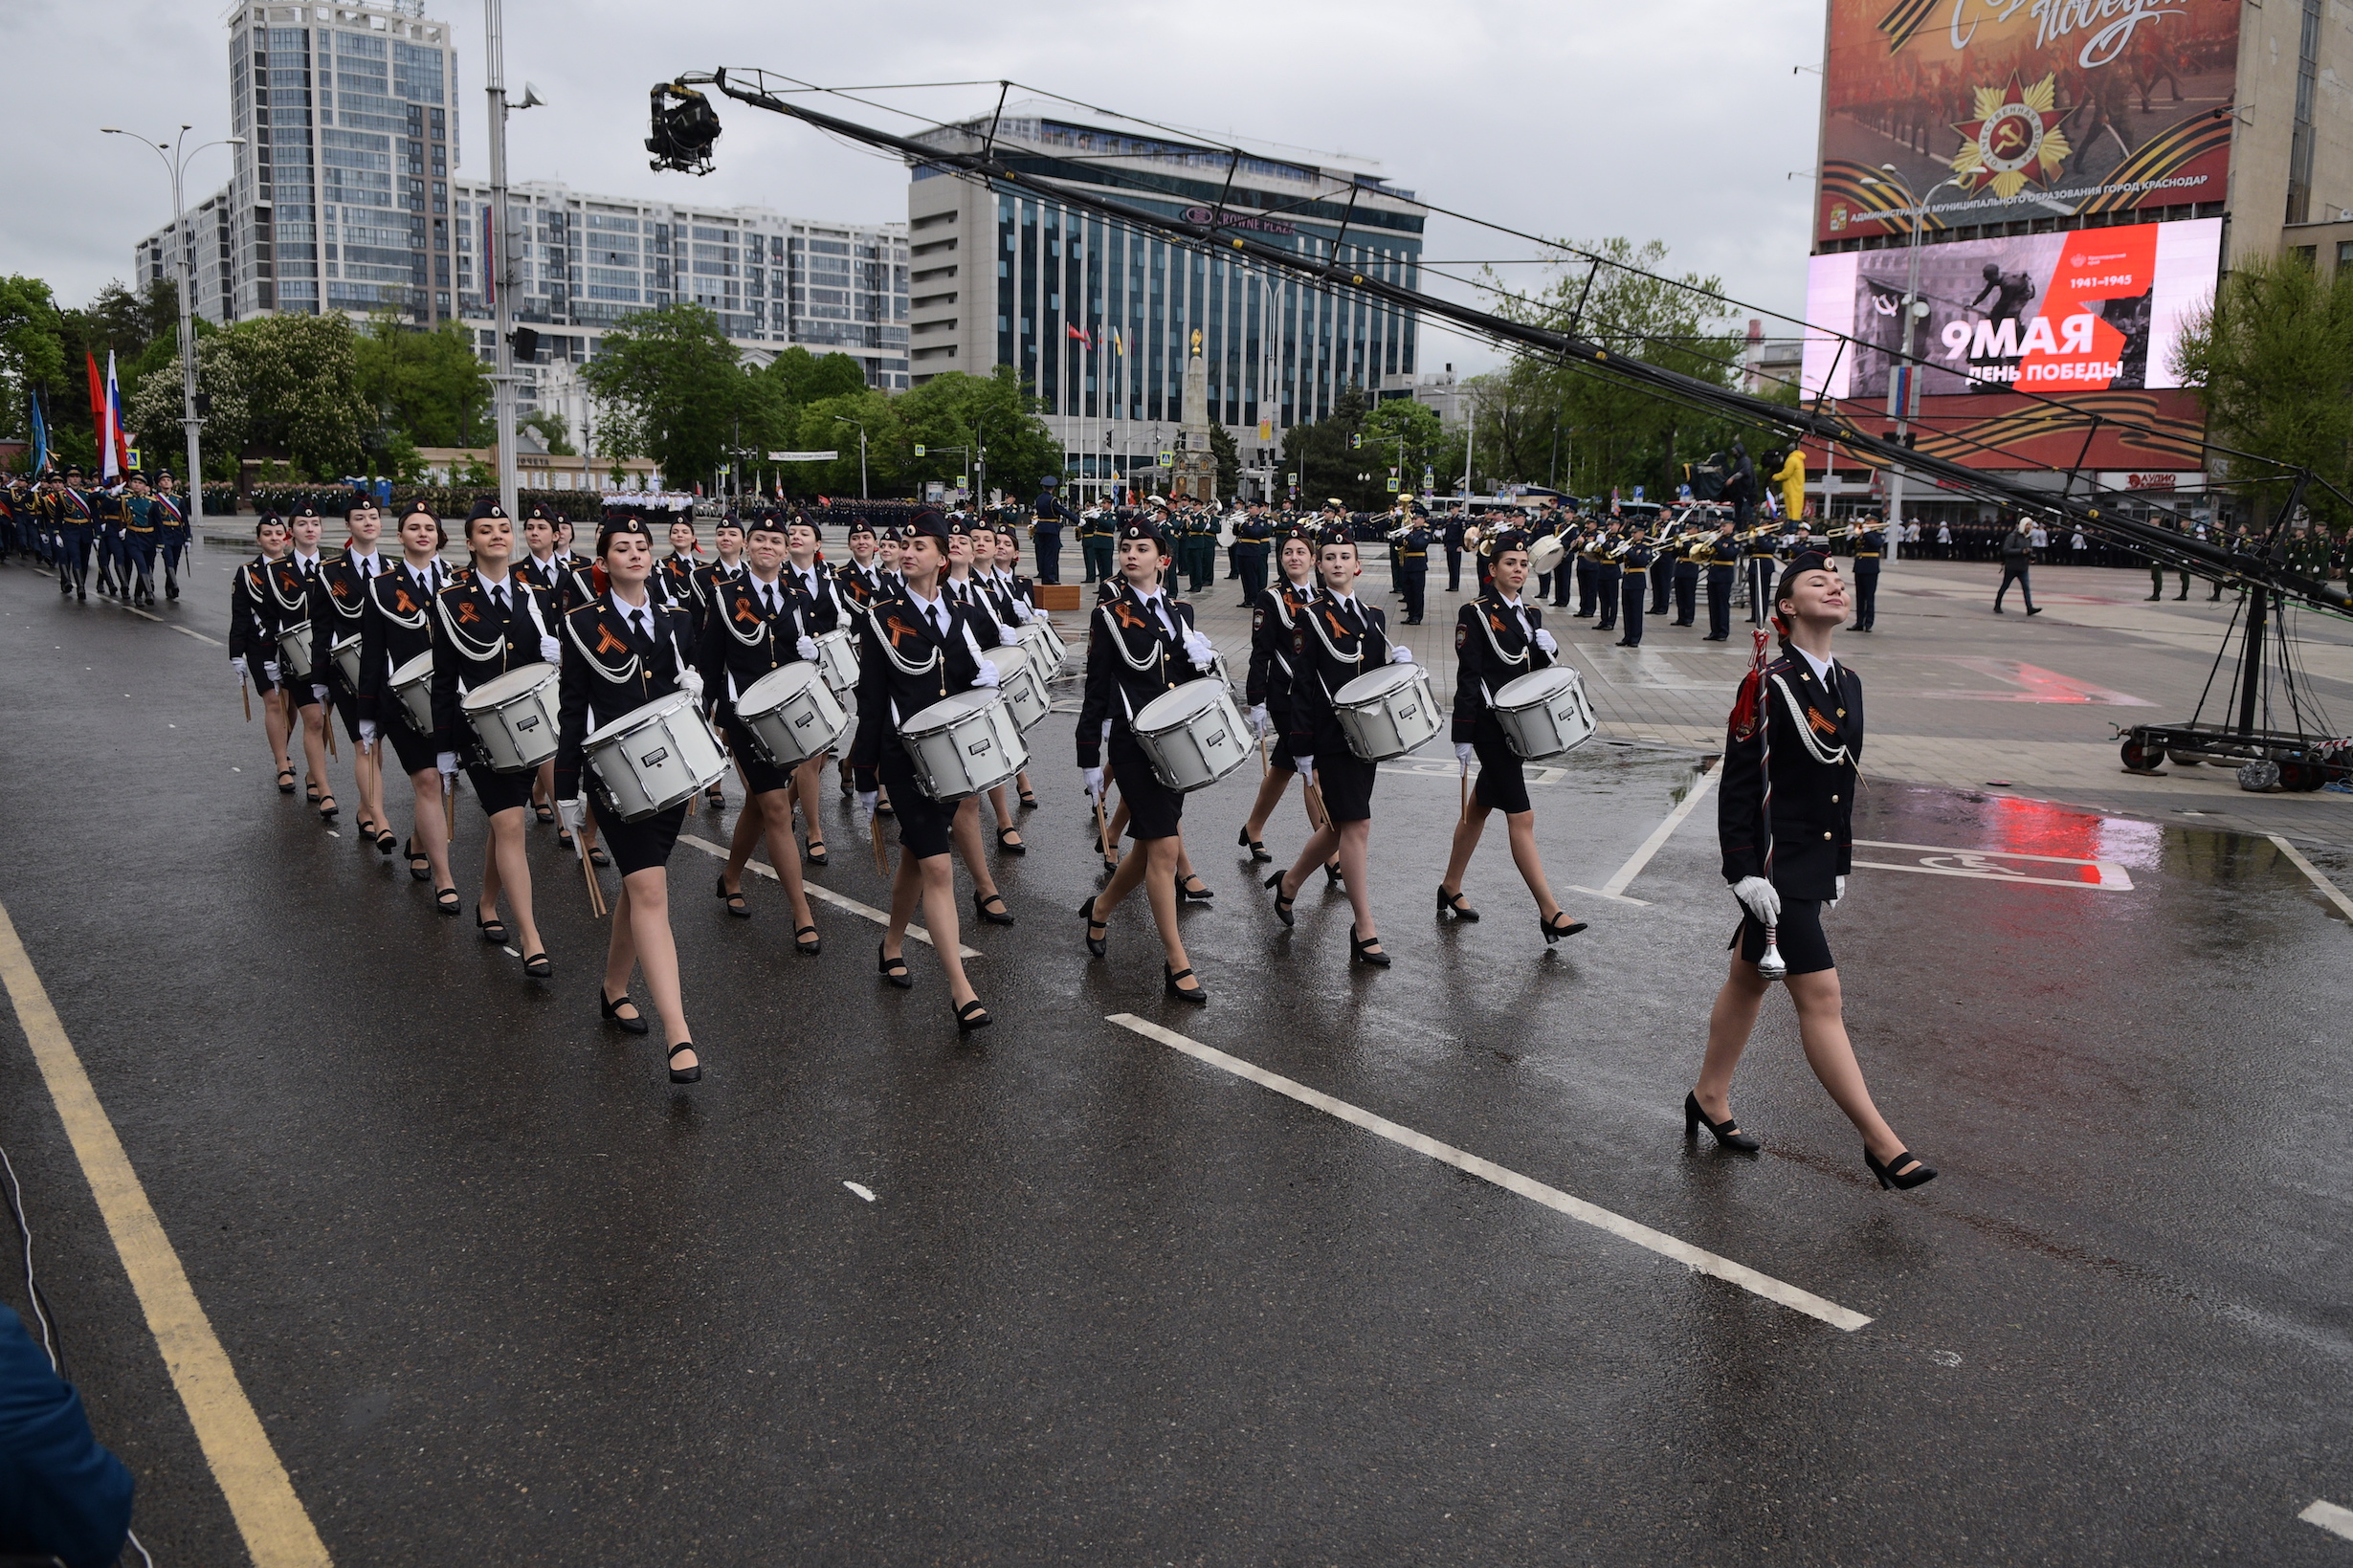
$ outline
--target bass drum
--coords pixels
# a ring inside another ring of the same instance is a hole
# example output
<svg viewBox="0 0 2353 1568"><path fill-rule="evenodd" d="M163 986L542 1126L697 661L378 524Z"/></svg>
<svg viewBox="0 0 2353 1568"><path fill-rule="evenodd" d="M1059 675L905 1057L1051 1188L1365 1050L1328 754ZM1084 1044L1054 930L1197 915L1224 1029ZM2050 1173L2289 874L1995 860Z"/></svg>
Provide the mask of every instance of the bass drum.
<svg viewBox="0 0 2353 1568"><path fill-rule="evenodd" d="M1541 761L1566 753L1591 738L1597 726L1578 672L1557 666L1517 677L1496 692L1489 707L1513 753L1523 761Z"/></svg>
<svg viewBox="0 0 2353 1568"><path fill-rule="evenodd" d="M1151 766L1156 779L1165 787L1182 793L1206 788L1232 773L1251 756L1250 733L1223 679L1204 678L1183 684L1148 702L1130 721L1130 731Z"/></svg>
<svg viewBox="0 0 2353 1568"><path fill-rule="evenodd" d="M952 804L1011 781L1028 762L1028 747L999 690L975 688L921 709L899 724L899 739L912 762L920 785L934 801Z"/></svg>
<svg viewBox="0 0 2353 1568"><path fill-rule="evenodd" d="M1437 735L1443 724L1427 672L1419 664L1390 664L1349 680L1333 697L1334 714L1352 752L1362 761L1377 762L1407 755Z"/></svg>
<svg viewBox="0 0 2353 1568"><path fill-rule="evenodd" d="M636 822L681 805L724 776L727 762L719 740L688 696L682 691L639 707L590 733L583 743L583 757L622 821Z"/></svg>
<svg viewBox="0 0 2353 1568"><path fill-rule="evenodd" d="M849 716L817 664L797 660L767 673L744 689L734 704L736 716L764 760L787 771L836 745L849 727Z"/></svg>

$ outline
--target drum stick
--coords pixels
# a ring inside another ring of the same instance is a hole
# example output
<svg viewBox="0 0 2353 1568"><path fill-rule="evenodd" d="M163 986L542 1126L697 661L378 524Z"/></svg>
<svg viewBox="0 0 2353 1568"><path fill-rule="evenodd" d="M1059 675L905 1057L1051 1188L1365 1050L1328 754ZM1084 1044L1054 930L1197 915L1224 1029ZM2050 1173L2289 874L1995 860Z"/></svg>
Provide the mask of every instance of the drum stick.
<svg viewBox="0 0 2353 1568"><path fill-rule="evenodd" d="M446 832L450 842L455 843L455 774L446 774L442 776Z"/></svg>
<svg viewBox="0 0 2353 1568"><path fill-rule="evenodd" d="M1098 850L1099 857L1111 853L1111 847L1108 841L1106 818L1103 806L1103 790L1089 791L1093 799L1095 817L1098 828Z"/></svg>
<svg viewBox="0 0 2353 1568"><path fill-rule="evenodd" d="M875 866L878 874L888 875L887 859L878 812L869 815L870 836Z"/></svg>
<svg viewBox="0 0 2353 1568"><path fill-rule="evenodd" d="M1268 750L1263 733L1258 736L1258 754L1261 766L1261 777L1263 782L1269 771Z"/></svg>
<svg viewBox="0 0 2353 1568"><path fill-rule="evenodd" d="M336 758L338 754L335 737L335 715L330 704L324 718L326 748L331 759Z"/></svg>
<svg viewBox="0 0 2353 1568"><path fill-rule="evenodd" d="M253 720L249 684L241 677L240 684L240 694L243 704L245 721L249 723Z"/></svg>

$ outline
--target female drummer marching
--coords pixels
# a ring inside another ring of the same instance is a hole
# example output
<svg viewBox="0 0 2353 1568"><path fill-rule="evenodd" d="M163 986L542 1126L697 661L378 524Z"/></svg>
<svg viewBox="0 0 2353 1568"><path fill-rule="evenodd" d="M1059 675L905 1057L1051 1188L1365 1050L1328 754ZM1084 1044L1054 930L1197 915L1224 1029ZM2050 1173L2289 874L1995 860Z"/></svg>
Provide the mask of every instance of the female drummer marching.
<svg viewBox="0 0 2353 1568"><path fill-rule="evenodd" d="M434 645L430 610L442 582L442 528L429 508L418 502L401 519L397 530L402 562L368 579L362 622L362 668L356 710L362 742L377 748L387 739L413 787L414 806L412 832L404 847L411 874L418 880L431 880L439 913L455 917L463 906L448 863L449 838L433 734L417 728L389 685L392 674Z"/></svg>
<svg viewBox="0 0 2353 1568"><path fill-rule="evenodd" d="M1299 619L1292 637L1290 658L1293 671L1291 740L1296 767L1304 785L1318 791L1325 822L1308 840L1291 870L1272 875L1265 884L1276 893L1276 913L1287 927L1295 922L1291 907L1307 875L1337 854L1355 918L1350 934L1352 961L1384 967L1391 964L1375 929L1368 888L1368 846L1375 764L1358 758L1349 747L1332 706L1333 696L1350 681L1387 663L1412 663L1410 650L1387 638L1383 611L1360 601L1354 590L1362 572L1356 541L1344 524L1326 530L1318 550L1321 593Z"/></svg>
<svg viewBox="0 0 2353 1568"><path fill-rule="evenodd" d="M716 893L732 916L748 918L751 912L742 889L742 877L758 840L765 831L771 863L791 905L796 950L814 957L820 950L819 933L810 911L792 828L794 775L766 761L749 729L737 720L734 704L744 689L788 662L814 660L819 650L802 618L805 602L781 576L788 542L785 525L772 513L756 517L748 533L746 571L740 577L707 582L710 604L696 660L748 792L749 806L738 815L727 863L718 877Z"/></svg>
<svg viewBox="0 0 2353 1568"><path fill-rule="evenodd" d="M878 950L879 971L892 985L907 989L913 983L902 955L905 931L920 898L933 948L947 980L958 1029L965 1033L991 1025L994 1019L979 1001L963 968L950 849L953 807L943 806L923 790L898 731L899 722L951 696L997 683L997 670L984 655L966 621L971 612L950 602L941 586L950 536L948 520L936 509L924 508L908 523L900 559L901 585L860 616L858 718L851 754L861 827L871 834L879 788L887 788L895 806L901 850L893 882L890 919Z"/></svg>
<svg viewBox="0 0 2353 1568"><path fill-rule="evenodd" d="M1873 1105L1844 1025L1839 979L1820 919L1842 896L1852 854L1852 815L1864 727L1859 678L1832 659L1831 636L1850 609L1847 589L1828 556L1809 549L1791 561L1773 594L1774 624L1785 639L1782 655L1746 678L1729 724L1718 816L1723 872L1743 911L1727 979L1713 1006L1703 1070L1684 1103L1686 1137L1705 1123L1718 1144L1751 1152L1760 1145L1730 1117L1730 1083L1769 985L1759 966L1771 928L1809 1067L1865 1138L1865 1161L1883 1188L1916 1187L1938 1174L1910 1154Z"/></svg>
<svg viewBox="0 0 2353 1568"><path fill-rule="evenodd" d="M461 761L492 831L477 905L477 929L487 942L505 944L508 934L498 911L502 894L513 907L517 942L526 976L547 979L552 968L535 925L524 824L533 773L497 773L478 760L478 748L460 703L464 692L526 664L556 661L559 651L537 592L509 570L515 541L512 523L494 500L477 501L465 526L472 564L433 597L433 699L437 766L450 789Z"/></svg>
<svg viewBox="0 0 2353 1568"><path fill-rule="evenodd" d="M1260 840L1267 823L1295 775L1290 735L1292 670L1289 661L1291 641L1298 620L1317 592L1317 535L1303 525L1283 532L1279 552L1280 580L1253 606L1252 653L1245 688L1252 724L1259 736L1274 735L1274 746L1257 798L1237 841L1256 863L1273 859ZM1302 800L1312 832L1320 824L1303 789Z"/></svg>
<svg viewBox="0 0 2353 1568"><path fill-rule="evenodd" d="M625 516L604 524L597 550L610 588L565 616L556 786L561 816L575 832L592 807L602 835L622 874L622 896L611 912L611 930L599 995L602 1015L632 1034L647 1034L649 1027L628 994L630 979L640 964L665 1032L670 1081L688 1084L699 1080L700 1067L686 1020L667 897L666 865L684 819L687 802L633 823L623 823L601 790L590 790L588 808L581 800L584 742L590 731L678 691L699 706L703 684L691 660L691 614L664 604L648 587L655 567L651 535L641 519Z"/></svg>
<svg viewBox="0 0 2353 1568"><path fill-rule="evenodd" d="M1110 760L1129 812L1129 833L1143 852L1126 855L1101 894L1081 902L1088 949L1098 958L1105 954L1109 916L1142 880L1165 949L1164 983L1166 993L1195 1004L1209 1000L1189 964L1177 925L1182 793L1161 784L1131 731L1134 713L1177 685L1213 674L1213 648L1194 627L1193 607L1169 598L1162 589L1170 556L1168 541L1141 518L1122 526L1117 549L1121 588L1093 613L1084 696L1077 722L1077 759L1089 794L1099 801L1104 789L1103 755L1106 731Z"/></svg>
<svg viewBox="0 0 2353 1568"><path fill-rule="evenodd" d="M1514 529L1498 535L1493 544L1490 585L1478 598L1459 608L1455 636L1456 688L1452 725L1455 753L1466 777L1475 756L1482 771L1454 830L1449 868L1437 890L1437 911L1467 922L1480 917L1463 899L1461 883L1492 810L1505 813L1511 853L1539 908L1545 944L1587 929L1587 922L1569 919L1552 896L1537 847L1522 761L1511 748L1490 708L1495 692L1518 676L1554 666L1560 650L1554 637L1542 626L1542 609L1522 602L1522 590L1530 571L1529 536Z"/></svg>
<svg viewBox="0 0 2353 1568"><path fill-rule="evenodd" d="M263 513L256 524L255 534L259 556L237 569L233 582L229 645L233 669L242 681L249 681L262 699L265 732L277 772L277 785L281 795L294 793L296 775L288 754L293 717L280 683L279 651L277 641L280 616L271 590L271 574L289 549L289 532L283 520L274 513Z"/></svg>

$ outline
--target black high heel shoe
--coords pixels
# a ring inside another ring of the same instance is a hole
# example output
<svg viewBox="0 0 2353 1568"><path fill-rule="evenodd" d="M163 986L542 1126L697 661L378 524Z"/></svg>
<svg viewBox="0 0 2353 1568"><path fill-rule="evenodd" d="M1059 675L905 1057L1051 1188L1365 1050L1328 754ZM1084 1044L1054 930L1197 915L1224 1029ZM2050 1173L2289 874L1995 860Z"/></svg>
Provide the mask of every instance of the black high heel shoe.
<svg viewBox="0 0 2353 1568"><path fill-rule="evenodd" d="M1908 1190L1934 1179L1938 1174L1937 1170L1927 1166L1907 1151L1902 1151L1883 1164L1865 1148L1866 1162L1882 1189Z"/></svg>
<svg viewBox="0 0 2353 1568"><path fill-rule="evenodd" d="M1206 1004L1209 999L1206 990L1197 981L1190 988L1180 986L1178 982L1195 976L1194 970L1189 967L1180 971L1170 971L1164 961L1165 993L1186 1002L1197 1005Z"/></svg>
<svg viewBox="0 0 2353 1568"><path fill-rule="evenodd" d="M1338 861L1325 864L1323 871L1330 888L1344 888L1344 879Z"/></svg>
<svg viewBox="0 0 2353 1568"><path fill-rule="evenodd" d="M1760 1139L1741 1131L1734 1120L1729 1118L1719 1122L1707 1116L1696 1098L1696 1093L1687 1093L1683 1108L1686 1139L1694 1139L1698 1126L1706 1126L1717 1145L1744 1153L1755 1153L1761 1149Z"/></svg>
<svg viewBox="0 0 2353 1568"><path fill-rule="evenodd" d="M429 880L431 872L430 857L417 850L411 839L404 842L404 850L410 873L413 879L421 882Z"/></svg>
<svg viewBox="0 0 2353 1568"><path fill-rule="evenodd" d="M628 1016L621 1015L619 1008L625 1005L634 1007L633 1002L626 995L617 1001L609 999L604 992L600 982L599 994L600 1008L603 1018L633 1035L646 1035L651 1027L640 1009Z"/></svg>
<svg viewBox="0 0 2353 1568"><path fill-rule="evenodd" d="M1469 907L1464 901L1464 894L1458 891L1450 894L1441 883L1436 890L1436 908L1440 915L1452 914L1457 920L1470 923L1476 923L1481 917L1479 912Z"/></svg>
<svg viewBox="0 0 2353 1568"><path fill-rule="evenodd" d="M977 889L971 894L976 915L986 923L1002 926L1011 926L1015 921L1000 893L994 892L984 894ZM988 907L992 904L997 907L993 913Z"/></svg>
<svg viewBox="0 0 2353 1568"><path fill-rule="evenodd" d="M1372 938L1360 939L1357 936L1357 927L1352 923L1349 933L1352 961L1359 961L1381 967L1390 967L1391 958L1384 951L1375 951L1374 946L1382 940L1378 935Z"/></svg>
<svg viewBox="0 0 2353 1568"><path fill-rule="evenodd" d="M444 916L455 917L462 912L462 901L455 886L436 889L434 894L436 912Z"/></svg>
<svg viewBox="0 0 2353 1568"><path fill-rule="evenodd" d="M494 917L485 919L477 908L477 925L478 934L484 941L503 945L507 939L507 932L503 922Z"/></svg>
<svg viewBox="0 0 2353 1568"><path fill-rule="evenodd" d="M731 917L748 919L751 916L746 898L741 887L730 892L724 885L724 872L718 875L715 890L716 896L726 904L727 912Z"/></svg>
<svg viewBox="0 0 2353 1568"><path fill-rule="evenodd" d="M668 1077L672 1084L691 1084L699 1081L701 1075L701 1068L699 1061L694 1065L681 1069L675 1065L677 1057L683 1053L693 1052L695 1049L692 1042L683 1042L668 1050Z"/></svg>
<svg viewBox="0 0 2353 1568"><path fill-rule="evenodd" d="M1246 825L1237 834L1237 845L1249 850L1252 863L1270 863L1273 857L1265 849L1263 842L1251 837Z"/></svg>
<svg viewBox="0 0 2353 1568"><path fill-rule="evenodd" d="M1203 884L1196 890L1187 887L1186 883L1188 879L1196 883L1200 882L1199 876L1195 874L1188 878L1180 874L1176 880L1176 890L1180 902L1194 903L1206 903L1213 901L1214 893Z"/></svg>
<svg viewBox="0 0 2353 1568"><path fill-rule="evenodd" d="M279 768L277 777L277 786L280 794L293 794L296 789L296 772L291 766Z"/></svg>
<svg viewBox="0 0 2353 1568"><path fill-rule="evenodd" d="M1276 892L1275 912L1279 919L1287 928L1296 924L1292 907L1297 896L1281 894L1280 888L1286 873L1279 870L1267 879L1264 886Z"/></svg>
<svg viewBox="0 0 2353 1568"><path fill-rule="evenodd" d="M389 856L399 841L396 835L387 827L380 823L377 827L375 846L380 855Z"/></svg>
<svg viewBox="0 0 2353 1568"><path fill-rule="evenodd" d="M538 980L551 979L552 969L550 957L544 951L539 953L523 957L522 962L526 977Z"/></svg>
<svg viewBox="0 0 2353 1568"><path fill-rule="evenodd" d="M1090 896L1082 901L1078 911L1087 922L1086 945L1092 956L1099 958L1105 957L1107 952L1107 923L1095 918L1096 897ZM1104 931L1104 936L1099 937L1095 934L1098 929Z"/></svg>
<svg viewBox="0 0 2353 1568"><path fill-rule="evenodd" d="M1556 926L1551 918L1545 918L1540 922L1547 946L1565 937L1573 936L1588 928L1588 923L1571 919L1563 912L1557 912L1557 918L1565 923Z"/></svg>
<svg viewBox="0 0 2353 1568"><path fill-rule="evenodd" d="M1027 855L1027 845L1019 839L1019 829L1010 825L996 828L997 843L1001 851L1016 855Z"/></svg>
<svg viewBox="0 0 2353 1568"><path fill-rule="evenodd" d="M878 970L890 984L902 990L912 988L913 982L902 955L895 958L884 954L882 944L877 942Z"/></svg>
<svg viewBox="0 0 2353 1568"><path fill-rule="evenodd" d="M967 1034L993 1026L993 1017L976 998L953 1009L959 1034Z"/></svg>
<svg viewBox="0 0 2353 1568"><path fill-rule="evenodd" d="M796 951L805 956L818 956L821 951L821 939L818 935L818 928L813 925L806 925L796 928L794 934Z"/></svg>

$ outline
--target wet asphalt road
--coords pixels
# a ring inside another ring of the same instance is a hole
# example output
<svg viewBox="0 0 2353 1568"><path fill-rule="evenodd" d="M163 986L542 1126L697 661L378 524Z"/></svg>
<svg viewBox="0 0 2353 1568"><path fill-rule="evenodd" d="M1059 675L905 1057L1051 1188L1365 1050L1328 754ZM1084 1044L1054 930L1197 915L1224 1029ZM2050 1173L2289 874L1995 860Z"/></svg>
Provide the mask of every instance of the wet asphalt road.
<svg viewBox="0 0 2353 1568"><path fill-rule="evenodd" d="M2046 1562L2342 1561L2353 1548L2294 1517L2313 1498L2353 1502L2342 1098L2346 926L2267 840L1901 786L1870 786L1857 834L1980 875L1861 869L1831 924L1853 1027L1881 1107L1943 1178L1911 1196L1879 1193L1774 998L1736 1092L1763 1159L1688 1149L1678 1120L1732 922L1705 803L1617 903L1563 892L1595 929L1547 955L1495 827L1468 885L1483 923L1432 928L1430 905L1457 799L1450 766L1382 778L1374 889L1394 970L1349 969L1344 899L1309 891L1285 935L1230 847L1255 778L1240 775L1190 804L1194 856L1219 898L1184 918L1212 1005L1165 1004L1141 907L1121 910L1109 963L1086 961L1073 907L1096 883L1064 724L1046 729L1029 857L999 864L1016 928L964 927L997 1028L960 1047L929 955L911 945L914 992L878 985L870 922L821 904L825 955L798 959L774 884L749 879L755 920L726 920L697 849L673 857L675 918L705 1082L673 1092L652 1045L600 1029L589 995L604 944L570 860L532 829L552 984L430 910L430 891L272 790L259 727L243 725L222 650L0 569L8 908L298 1492L340 1562ZM164 1563L242 1561L236 1535L11 1015L0 1028L0 1136L22 1176L69 1361L101 1435L141 1475L140 1532ZM1846 1334L1410 1152L1105 1022L1129 1011L1874 1317ZM1534 792L1552 881L1600 887L1692 782L1683 757L1594 746ZM840 816L824 885L871 904L882 886ZM2017 871L2099 859L2130 891L2020 882ZM219 638L226 552L172 618ZM471 906L484 829L461 801L459 879ZM1286 859L1302 833L1291 802L1268 837ZM2056 857L1953 862L1937 849Z"/></svg>

